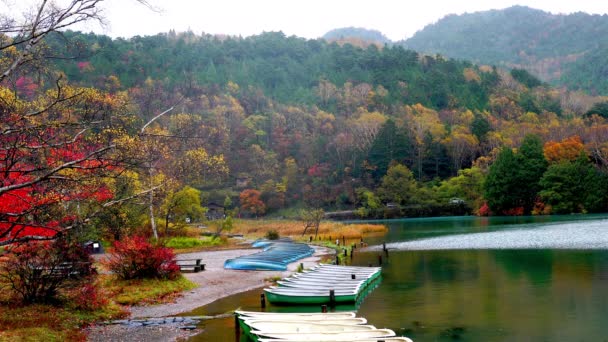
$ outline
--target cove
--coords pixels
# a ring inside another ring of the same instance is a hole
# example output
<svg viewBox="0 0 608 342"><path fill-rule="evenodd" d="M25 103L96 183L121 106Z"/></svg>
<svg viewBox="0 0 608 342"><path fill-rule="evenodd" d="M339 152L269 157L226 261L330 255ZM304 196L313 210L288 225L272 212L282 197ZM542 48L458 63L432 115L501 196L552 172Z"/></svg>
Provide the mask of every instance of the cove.
<svg viewBox="0 0 608 342"><path fill-rule="evenodd" d="M355 309L373 325L392 329L417 341L599 341L608 336L608 326L604 323L608 313L608 251L596 242L605 240L608 233L608 215L582 215L576 216L478 218L474 217L413 219L382 221L390 228L386 236L369 239L369 243L376 246L385 241L391 250L383 265L382 282ZM222 299L197 310L194 314L219 314L239 307L249 310L259 310L259 289ZM205 332L191 339L199 341L234 340L232 320L228 319L205 323ZM354 265L376 264L379 252L372 247L371 251L355 253ZM270 305L266 311L318 310L316 307L280 307ZM499 245L492 247L471 244L480 240ZM460 248L430 247L434 245L454 243ZM515 247L510 241L535 241ZM565 246L556 242L576 242Z"/></svg>

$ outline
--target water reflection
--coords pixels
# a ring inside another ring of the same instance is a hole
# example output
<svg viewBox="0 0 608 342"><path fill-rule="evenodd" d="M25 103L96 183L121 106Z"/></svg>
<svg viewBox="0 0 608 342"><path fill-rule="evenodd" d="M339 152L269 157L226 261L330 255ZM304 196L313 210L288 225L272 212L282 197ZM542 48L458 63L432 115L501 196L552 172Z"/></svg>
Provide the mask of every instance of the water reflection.
<svg viewBox="0 0 608 342"><path fill-rule="evenodd" d="M383 277L381 285L368 296L358 309L358 315L367 318L369 323L382 328L387 327L420 341L606 341L608 334L608 326L605 322L608 313L608 250L562 250L544 249L513 250L509 249L390 251L388 259L383 254ZM568 222L573 227L598 227L599 238L603 238L606 215L577 217L469 218L425 219L392 221L388 223L390 230L386 236L367 240L372 243L411 241L436 236L511 231L526 229L545 229ZM259 291L259 290L226 298L202 308L197 314L218 314L240 307L244 309L259 310ZM221 320L205 323L206 333L196 338L200 341L234 340L232 320ZM379 252L355 253L353 264L365 266L369 264L377 265ZM303 310L283 307L285 311Z"/></svg>
<svg viewBox="0 0 608 342"><path fill-rule="evenodd" d="M605 295L608 285L603 278L608 270L608 253L593 251L556 251L546 250L528 251L503 250L499 251L421 251L392 253L389 263L384 265L382 286L370 296L361 307L359 313L374 325L388 327L398 331L407 331L410 336L420 341L430 341L454 338L480 341L513 340L601 340L608 335L608 328L601 321L608 313L607 301Z"/></svg>

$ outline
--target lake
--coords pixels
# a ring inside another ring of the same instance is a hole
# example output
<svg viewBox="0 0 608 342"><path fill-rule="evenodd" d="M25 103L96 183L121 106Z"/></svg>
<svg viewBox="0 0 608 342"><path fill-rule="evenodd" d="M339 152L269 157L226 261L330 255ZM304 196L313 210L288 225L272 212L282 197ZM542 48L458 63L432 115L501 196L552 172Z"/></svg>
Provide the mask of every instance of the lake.
<svg viewBox="0 0 608 342"><path fill-rule="evenodd" d="M608 215L479 218L473 217L429 218L380 221L390 227L386 236L367 239L368 244L376 246L376 250L355 253L352 265L378 264L378 255L384 255L382 282L357 306L339 308L358 310L358 315L377 327L388 328L418 341L608 341L608 335L608 225ZM259 310L260 289L218 300L189 314L217 314L236 309ZM228 319L204 323L205 332L193 338L192 341L234 341L234 320ZM320 310L315 307L302 308L270 306L266 311L287 311ZM384 241L390 250L388 260L379 247Z"/></svg>

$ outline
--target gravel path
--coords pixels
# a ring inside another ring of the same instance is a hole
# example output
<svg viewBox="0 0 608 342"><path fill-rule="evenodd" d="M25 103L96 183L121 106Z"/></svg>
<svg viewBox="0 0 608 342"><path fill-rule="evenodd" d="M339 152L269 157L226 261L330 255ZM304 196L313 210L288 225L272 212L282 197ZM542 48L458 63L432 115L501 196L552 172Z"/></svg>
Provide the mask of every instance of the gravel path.
<svg viewBox="0 0 608 342"><path fill-rule="evenodd" d="M221 298L260 287L264 285L264 280L276 276L286 277L296 270L300 263L304 263L304 267L310 267L317 263L322 255L333 253L330 249L315 246L315 255L293 263L288 266L288 271L281 272L275 271L249 271L227 270L223 268L224 261L233 258L258 252L258 249L242 249L211 251L180 254L180 258L188 259L193 258L201 258L207 270L196 273L184 273L185 277L199 285L199 287L185 293L173 303L148 306L136 306L131 308L131 318L141 318L173 316L203 306ZM173 341L186 338L201 331L183 331L177 326L168 325L153 327L128 327L116 325L96 326L88 328L88 341Z"/></svg>

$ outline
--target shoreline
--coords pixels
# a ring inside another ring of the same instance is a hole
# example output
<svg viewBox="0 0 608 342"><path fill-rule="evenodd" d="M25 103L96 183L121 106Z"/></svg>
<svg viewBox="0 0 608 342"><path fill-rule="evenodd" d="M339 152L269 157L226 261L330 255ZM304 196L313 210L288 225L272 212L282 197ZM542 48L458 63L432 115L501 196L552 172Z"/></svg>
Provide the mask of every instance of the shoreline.
<svg viewBox="0 0 608 342"><path fill-rule="evenodd" d="M183 273L185 277L200 286L184 293L172 303L143 306L131 306L129 319L154 318L178 315L211 303L222 298L261 287L267 284L265 279L278 276L284 278L296 271L299 264L303 263L305 268L313 266L324 256L335 253L331 248L310 245L315 248L315 253L311 256L289 264L287 271L253 271L227 270L223 268L225 260L258 252L258 249L235 249L186 253L179 255L185 258L200 258L205 265L205 270L197 273ZM173 341L195 335L201 332L201 330L185 331L176 326L144 327L128 327L113 325L97 325L87 329L87 341Z"/></svg>

